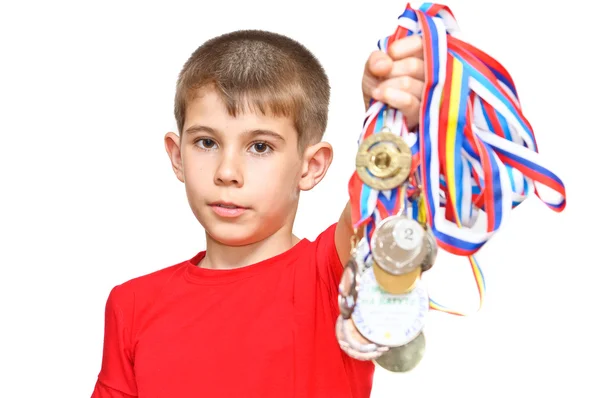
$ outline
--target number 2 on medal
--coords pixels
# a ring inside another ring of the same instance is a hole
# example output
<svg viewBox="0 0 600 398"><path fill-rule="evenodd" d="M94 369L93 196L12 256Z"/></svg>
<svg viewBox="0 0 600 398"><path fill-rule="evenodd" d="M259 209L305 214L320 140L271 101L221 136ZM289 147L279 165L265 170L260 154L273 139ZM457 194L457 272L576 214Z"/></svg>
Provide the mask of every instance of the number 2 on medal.
<svg viewBox="0 0 600 398"><path fill-rule="evenodd" d="M413 229L409 228L408 228L403 232L405 232L404 237L405 239L413 241Z"/></svg>

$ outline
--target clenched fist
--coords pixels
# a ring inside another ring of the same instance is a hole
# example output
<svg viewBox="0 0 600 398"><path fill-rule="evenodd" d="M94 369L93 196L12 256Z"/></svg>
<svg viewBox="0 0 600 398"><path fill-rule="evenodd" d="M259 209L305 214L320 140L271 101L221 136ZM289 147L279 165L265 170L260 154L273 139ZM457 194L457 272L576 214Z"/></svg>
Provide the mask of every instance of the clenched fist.
<svg viewBox="0 0 600 398"><path fill-rule="evenodd" d="M419 114L424 86L425 73L424 69L422 40L420 36L414 35L405 38L399 39L392 43L387 53L379 50L372 52L366 63L362 83L363 98L367 109L371 98L385 103L403 113L406 119L409 130L415 129L419 122Z"/></svg>

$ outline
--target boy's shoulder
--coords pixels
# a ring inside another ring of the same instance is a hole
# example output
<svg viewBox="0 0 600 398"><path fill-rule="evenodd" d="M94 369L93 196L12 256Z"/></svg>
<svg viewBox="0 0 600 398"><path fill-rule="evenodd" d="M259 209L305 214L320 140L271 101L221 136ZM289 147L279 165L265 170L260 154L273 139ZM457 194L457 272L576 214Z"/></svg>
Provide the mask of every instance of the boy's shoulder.
<svg viewBox="0 0 600 398"><path fill-rule="evenodd" d="M188 258L175 264L168 265L161 268L132 278L122 283L121 285L127 288L137 289L138 288L150 288L154 286L160 285L178 273L191 259Z"/></svg>
<svg viewBox="0 0 600 398"><path fill-rule="evenodd" d="M114 302L135 304L139 305L141 301L146 301L148 298L153 297L180 273L184 270L185 266L189 263L190 259L186 259L175 264L172 264L150 272L129 279L113 287L110 292L108 300ZM197 254L194 258L202 254L202 252Z"/></svg>

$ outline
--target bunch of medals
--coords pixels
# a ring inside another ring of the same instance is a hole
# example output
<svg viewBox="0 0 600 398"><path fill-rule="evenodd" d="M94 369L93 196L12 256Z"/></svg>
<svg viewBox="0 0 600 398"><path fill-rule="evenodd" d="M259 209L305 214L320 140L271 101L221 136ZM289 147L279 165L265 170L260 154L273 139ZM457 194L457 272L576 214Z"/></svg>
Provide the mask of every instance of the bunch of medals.
<svg viewBox="0 0 600 398"><path fill-rule="evenodd" d="M432 267L437 255L437 243L426 223L408 216L408 208L403 205L401 210L377 221L371 234L357 231L353 238L351 256L345 267L339 287L339 305L340 315L337 321L336 333L340 346L349 356L361 360L373 360L386 369L396 372L412 370L424 356L425 345L424 328L426 315L429 309L429 297L420 275ZM393 133L389 127L385 127L362 142L356 157L356 170L361 182L374 190L383 191L395 190L398 202L418 204L420 197L418 189L410 184L411 177L412 156L411 149L402 137Z"/></svg>
<svg viewBox="0 0 600 398"><path fill-rule="evenodd" d="M339 286L339 314L335 332L341 349L349 356L359 360L371 360L391 372L406 372L415 368L425 355L424 329L429 310L434 309L457 315L465 314L448 310L431 299L421 278L435 263L439 247L451 253L469 258L479 291L481 308L485 286L482 273L473 256L503 224L510 210L520 204L538 183L557 193L534 191L553 211L561 212L566 204L564 184L556 175L541 164L531 127L523 115L511 76L498 62L478 49L450 36L459 29L447 6L426 3L416 10L408 6L399 18L398 27L394 34L379 41L379 50L387 50L393 41L412 34L422 34L426 75L418 132L408 132L402 113L374 99L366 114L355 163L356 169L349 182L350 203L355 234L352 239L350 260L345 266ZM470 229L479 210L488 215L487 230L480 232Z"/></svg>

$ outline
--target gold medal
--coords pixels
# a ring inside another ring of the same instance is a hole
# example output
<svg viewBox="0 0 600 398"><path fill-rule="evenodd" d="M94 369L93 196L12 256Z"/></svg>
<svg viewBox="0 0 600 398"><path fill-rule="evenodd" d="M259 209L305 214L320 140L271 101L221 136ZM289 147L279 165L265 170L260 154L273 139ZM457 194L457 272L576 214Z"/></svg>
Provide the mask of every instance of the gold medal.
<svg viewBox="0 0 600 398"><path fill-rule="evenodd" d="M396 295L408 293L413 289L421 275L421 268L418 267L406 274L396 275L389 273L384 270L376 263L373 263L373 269L374 275L377 282L381 289L388 293Z"/></svg>
<svg viewBox="0 0 600 398"><path fill-rule="evenodd" d="M366 185L378 190L389 190L398 187L408 178L412 162L412 154L409 146L402 138L390 132L379 132L370 136L361 143L357 153L355 162L357 174Z"/></svg>
<svg viewBox="0 0 600 398"><path fill-rule="evenodd" d="M425 353L426 343L424 334L422 331L415 339L402 346L390 348L390 350L374 360L378 365L387 370L393 372L407 372L415 368L421 361Z"/></svg>

